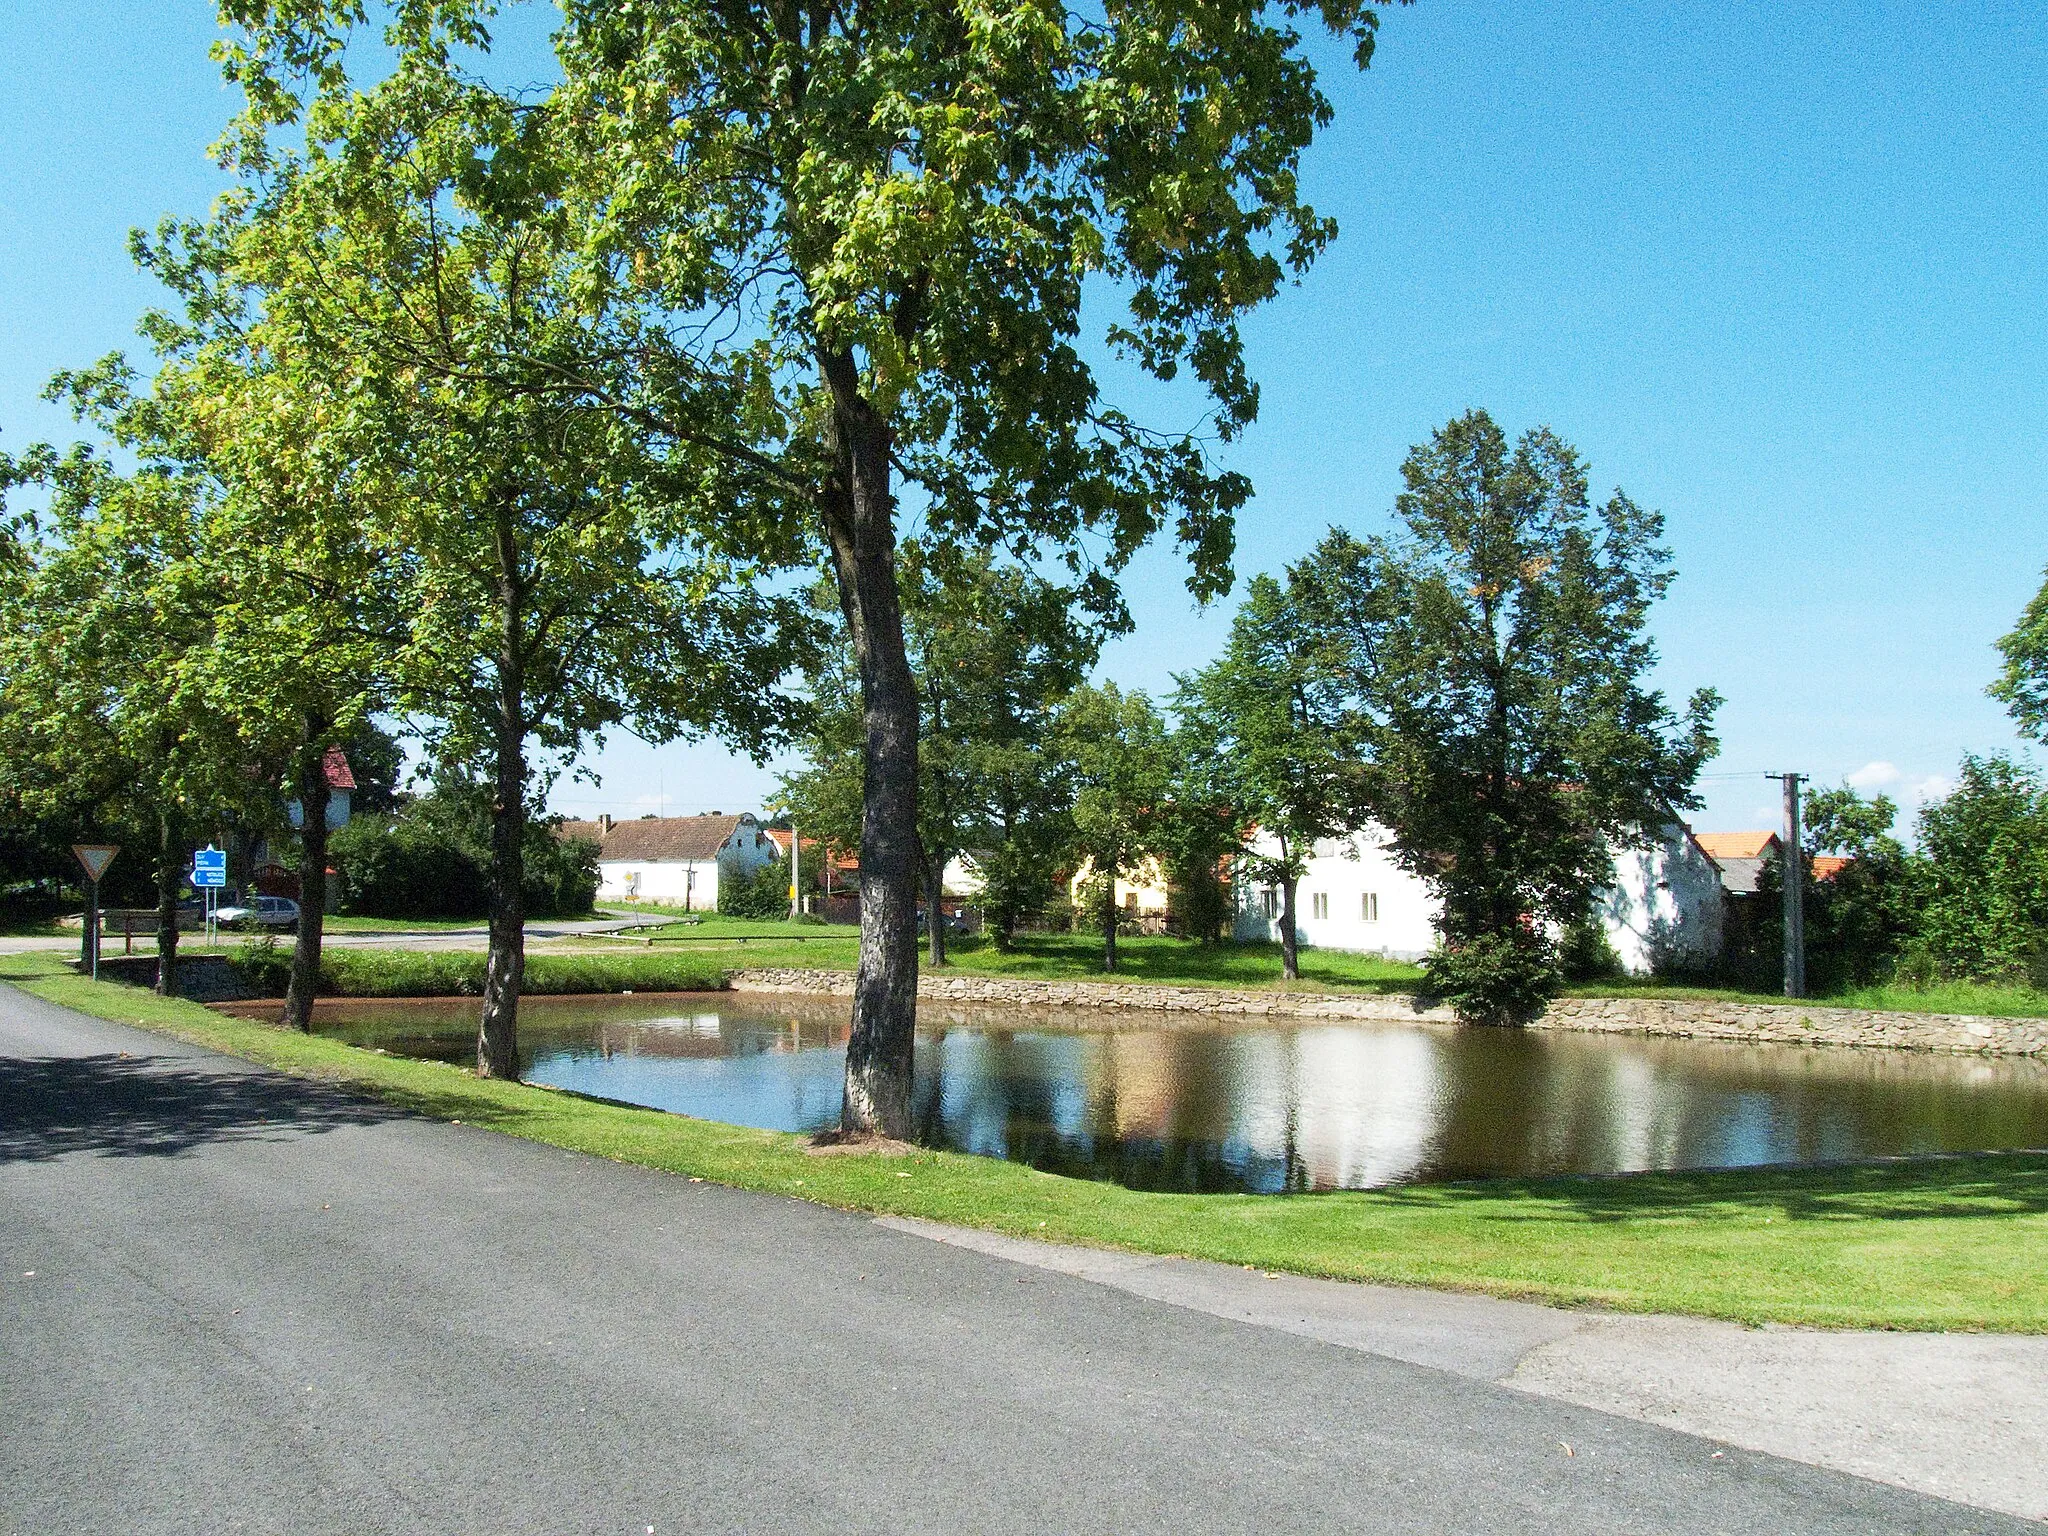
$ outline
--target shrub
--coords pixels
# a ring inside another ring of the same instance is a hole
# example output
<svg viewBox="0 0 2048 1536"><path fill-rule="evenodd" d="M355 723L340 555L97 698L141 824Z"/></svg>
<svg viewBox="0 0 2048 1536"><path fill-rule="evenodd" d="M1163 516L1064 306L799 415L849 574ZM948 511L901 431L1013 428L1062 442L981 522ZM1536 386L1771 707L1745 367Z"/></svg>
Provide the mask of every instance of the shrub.
<svg viewBox="0 0 2048 1536"><path fill-rule="evenodd" d="M721 915L770 921L786 917L789 912L790 863L786 855L761 867L750 876L738 874L728 879L722 872L718 889L718 910Z"/></svg>
<svg viewBox="0 0 2048 1536"><path fill-rule="evenodd" d="M1562 983L1554 947L1540 935L1524 928L1504 933L1476 934L1452 946L1440 945L1425 961L1425 989L1452 1005L1462 1021L1487 1025L1521 1025L1535 1018Z"/></svg>
<svg viewBox="0 0 2048 1536"><path fill-rule="evenodd" d="M1589 919L1572 925L1562 932L1557 947L1558 970L1564 981L1576 983L1619 978L1623 973L1623 966L1607 935L1605 928L1596 920Z"/></svg>
<svg viewBox="0 0 2048 1536"><path fill-rule="evenodd" d="M393 814L355 819L334 835L329 847L341 874L344 912L388 918L481 917L489 911L489 831L486 810L473 793L437 790ZM551 822L530 823L524 840L522 894L529 917L583 916L592 910L598 883L596 845L586 840L562 841Z"/></svg>

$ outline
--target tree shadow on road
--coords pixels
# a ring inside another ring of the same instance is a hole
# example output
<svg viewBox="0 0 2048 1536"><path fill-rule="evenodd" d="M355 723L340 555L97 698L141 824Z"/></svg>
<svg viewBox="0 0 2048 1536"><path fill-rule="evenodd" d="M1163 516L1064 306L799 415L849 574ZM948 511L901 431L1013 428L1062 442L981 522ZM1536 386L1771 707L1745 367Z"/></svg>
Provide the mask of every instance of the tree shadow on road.
<svg viewBox="0 0 2048 1536"><path fill-rule="evenodd" d="M327 1087L260 1074L214 1071L166 1062L101 1053L81 1058L0 1058L0 1163L44 1160L75 1153L115 1156L177 1156L212 1143L279 1139L402 1118L402 1111Z"/></svg>

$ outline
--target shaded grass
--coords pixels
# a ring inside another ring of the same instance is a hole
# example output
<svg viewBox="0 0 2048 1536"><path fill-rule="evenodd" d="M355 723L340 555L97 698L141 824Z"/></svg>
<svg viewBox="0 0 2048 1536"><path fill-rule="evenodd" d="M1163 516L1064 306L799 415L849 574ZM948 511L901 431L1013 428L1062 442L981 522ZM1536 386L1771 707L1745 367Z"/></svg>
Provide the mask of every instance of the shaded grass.
<svg viewBox="0 0 2048 1536"><path fill-rule="evenodd" d="M1752 1323L2048 1332L2048 1155L2009 1154L1813 1169L1503 1181L1310 1196L1161 1195L1054 1176L992 1159L932 1152L905 1159L807 1156L800 1137L717 1124L520 1084L484 1081L459 1068L383 1055L68 975L47 955L0 956L0 977L59 1003L373 1095L390 1104L616 1160L849 1209L914 1216L1031 1236L1341 1278L1434 1286L1638 1311L1685 1312Z"/></svg>
<svg viewBox="0 0 2048 1536"><path fill-rule="evenodd" d="M644 991L723 990L726 963L717 956L619 951L568 954L529 951L525 963L523 991L532 996ZM481 996L487 956L483 951L432 951L350 948L322 952L322 994L355 997ZM253 948L235 952L236 968L246 986L260 994L281 995L289 972L289 952L281 948L266 953Z"/></svg>

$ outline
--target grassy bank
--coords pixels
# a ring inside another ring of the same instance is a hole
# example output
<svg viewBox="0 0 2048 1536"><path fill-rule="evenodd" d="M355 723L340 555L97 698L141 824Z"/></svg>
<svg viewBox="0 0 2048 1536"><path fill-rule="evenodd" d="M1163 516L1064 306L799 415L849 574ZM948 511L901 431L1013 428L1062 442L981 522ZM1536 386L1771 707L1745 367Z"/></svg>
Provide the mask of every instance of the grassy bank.
<svg viewBox="0 0 2048 1536"><path fill-rule="evenodd" d="M49 956L0 957L0 978L53 1001L371 1094L405 1108L625 1162L862 1211L897 1213L1051 1239L1213 1259L1270 1270L1456 1288L1632 1310L1684 1312L1761 1323L2048 1332L2048 1156L1989 1156L1818 1170L1512 1181L1296 1197L1154 1195L1047 1175L997 1161L957 1155L810 1157L801 1139L591 1101L548 1089L479 1080L459 1069L380 1055L67 975Z"/></svg>
<svg viewBox="0 0 2048 1536"><path fill-rule="evenodd" d="M528 952L523 991L533 995L722 989L729 962L715 955L621 951L593 953ZM487 958L484 952L353 949L326 949L322 962L323 992L339 996L372 997L480 996ZM270 950L252 947L230 952L238 973L249 990L260 995L282 995L289 973L289 950L281 946Z"/></svg>
<svg viewBox="0 0 2048 1536"><path fill-rule="evenodd" d="M1344 992L1410 993L1421 984L1421 967L1367 955L1309 948L1300 952L1301 981L1283 983L1278 947L1270 944L1232 943L1204 946L1169 937L1120 938L1118 972L1103 974L1099 934L1032 934L1020 936L1012 952L1002 953L983 937L955 937L949 948L950 968L962 974L1064 981L1116 981L1164 985ZM688 936L669 948L725 954L727 964L826 969L850 969L856 931L815 925L745 922L713 917L696 925L653 930L658 936ZM1982 983L1947 982L1920 988L1891 985L1858 988L1808 1000L1813 1006L2012 1017L2048 1017L2048 992ZM1782 994L1633 979L1572 985L1570 995L1784 1003Z"/></svg>

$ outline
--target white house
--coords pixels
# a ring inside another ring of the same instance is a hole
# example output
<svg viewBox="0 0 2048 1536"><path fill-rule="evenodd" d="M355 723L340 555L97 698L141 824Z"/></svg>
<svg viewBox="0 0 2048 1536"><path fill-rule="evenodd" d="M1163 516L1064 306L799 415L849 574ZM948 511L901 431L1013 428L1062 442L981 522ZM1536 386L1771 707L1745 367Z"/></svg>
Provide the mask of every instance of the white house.
<svg viewBox="0 0 2048 1536"><path fill-rule="evenodd" d="M1384 829L1369 828L1348 838L1318 845L1297 888L1297 934L1301 943L1317 947L1382 954L1392 959L1419 960L1435 945L1438 904L1419 879L1397 867ZM1684 826L1674 822L1652 846L1617 852L1614 883L1600 895L1596 907L1611 944L1626 970L1639 975L1673 962L1708 959L1719 951L1721 940L1721 884L1719 871ZM1234 935L1241 940L1278 941L1281 901L1278 887L1238 886Z"/></svg>
<svg viewBox="0 0 2048 1536"><path fill-rule="evenodd" d="M591 841L598 845L599 901L628 903L643 902L693 911L716 911L720 878L746 878L779 857L778 847L754 816L711 813L689 817L646 817L622 822L605 815L593 821L563 821L557 828L560 838Z"/></svg>

